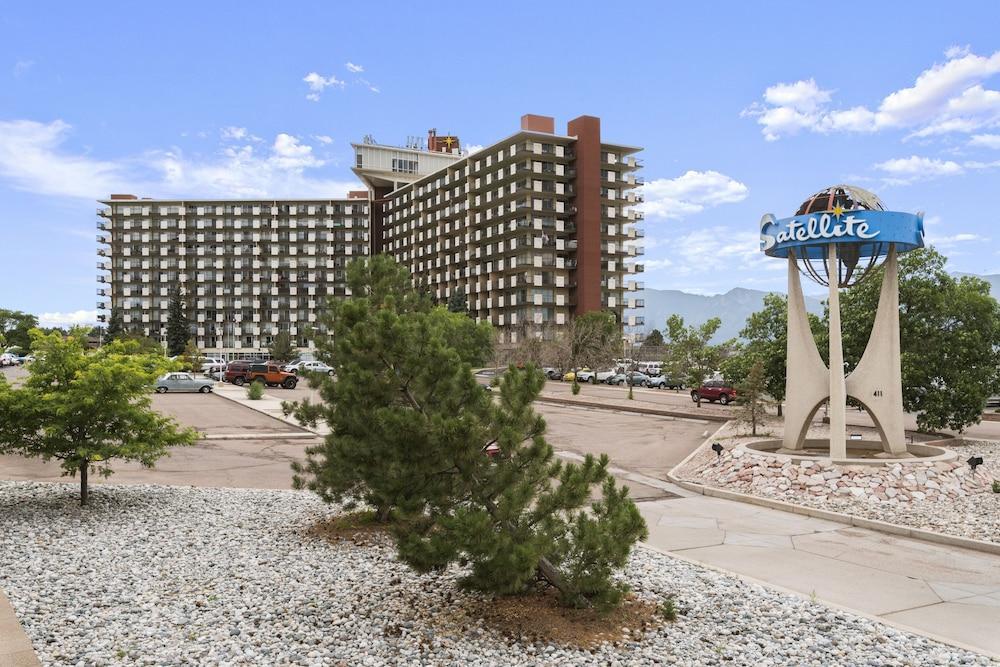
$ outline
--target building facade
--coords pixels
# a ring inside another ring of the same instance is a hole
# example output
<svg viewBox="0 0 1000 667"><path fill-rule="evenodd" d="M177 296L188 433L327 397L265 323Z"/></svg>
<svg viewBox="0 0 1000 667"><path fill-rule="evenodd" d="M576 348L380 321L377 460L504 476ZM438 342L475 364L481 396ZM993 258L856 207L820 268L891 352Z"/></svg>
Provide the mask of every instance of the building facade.
<svg viewBox="0 0 1000 667"><path fill-rule="evenodd" d="M107 321L111 306L120 309L127 330L161 341L165 339L168 306L172 292L177 289L186 302L194 340L203 352L238 357L259 355L280 331L287 331L300 347L310 347L304 329L317 321L328 297L346 296L345 264L370 252L368 192L361 191L346 199L316 200L166 200L140 199L132 195L113 195L98 212L99 320Z"/></svg>
<svg viewBox="0 0 1000 667"><path fill-rule="evenodd" d="M641 148L602 141L599 118L584 116L568 122L566 134L555 134L553 118L525 115L519 132L386 194L382 228L382 249L408 268L416 281L426 285L441 302L457 292L465 294L471 314L498 327L503 343L516 343L520 338L559 328L576 315L595 310L612 311L628 332L643 325L642 316L625 312L643 305L630 295L641 287L636 277L644 268L634 260L643 253L638 241L644 233L635 226L644 217L634 206L643 200L635 190L643 181L635 175L641 165L634 156Z"/></svg>
<svg viewBox="0 0 1000 667"><path fill-rule="evenodd" d="M355 145L354 171L366 188L339 200L163 200L113 194L98 210L98 319L107 323L112 306L121 312L126 330L164 342L169 301L176 290L186 302L194 341L203 352L230 358L253 357L263 353L278 333L286 330L302 349L312 347L305 331L318 320L327 299L348 296L344 268L352 259L382 252L392 255L442 302L457 293L464 294L472 315L495 325L504 344L556 330L573 316L595 310L614 312L627 335L643 324L633 293L643 286L636 278L644 268L634 261L642 254L638 187L636 147L602 141L599 118L584 116L569 122L565 134L555 134L553 118L526 114L518 132L471 155L463 154L458 137L429 132L426 146L414 138L404 147L380 145L369 137Z"/></svg>

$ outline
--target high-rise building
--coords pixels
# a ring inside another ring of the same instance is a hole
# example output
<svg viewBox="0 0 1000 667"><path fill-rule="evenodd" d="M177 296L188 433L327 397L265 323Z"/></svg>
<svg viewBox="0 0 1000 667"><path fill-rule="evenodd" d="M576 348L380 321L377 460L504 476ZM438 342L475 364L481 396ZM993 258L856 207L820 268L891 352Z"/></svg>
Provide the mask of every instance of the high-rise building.
<svg viewBox="0 0 1000 667"><path fill-rule="evenodd" d="M306 327L316 322L327 298L347 296L344 267L351 259L381 252L390 253L442 302L458 292L464 294L472 315L495 324L506 344L557 329L575 315L595 310L613 311L627 333L643 325L642 316L628 310L643 306L631 294L642 286L635 279L643 266L632 261L642 254L639 204L637 147L601 141L600 119L585 115L569 122L565 134L555 134L553 118L526 114L518 132L472 154L463 154L458 137L429 131L426 143L413 137L402 147L377 144L370 136L356 145L354 171L367 189L349 193L349 198L322 200L145 200L132 195L111 195L98 210L99 280L99 319L107 322L109 307L119 308L127 329L158 340L165 339L168 303L175 290L186 300L194 341L204 352L234 357L259 355L280 331L287 331L302 348L310 347Z"/></svg>
<svg viewBox="0 0 1000 667"><path fill-rule="evenodd" d="M112 195L98 211L99 296L111 299L98 301L99 319L106 322L110 305L121 310L126 329L161 341L165 339L168 303L176 290L186 302L194 341L205 352L233 357L257 356L280 331L287 331L301 347L308 347L304 329L316 321L328 298L347 295L344 268L351 259L369 254L368 193L360 190L346 199L314 200L174 200L140 199L133 195Z"/></svg>
<svg viewBox="0 0 1000 667"><path fill-rule="evenodd" d="M471 314L498 327L503 342L514 343L524 336L557 329L575 315L596 310L612 311L626 329L642 326L642 316L624 312L642 305L630 295L640 287L634 276L644 268L632 261L643 252L637 241L644 233L635 227L643 215L633 207L643 199L634 191L642 182L635 174L641 165L634 156L641 148L602 141L600 119L584 115L569 122L565 134L556 134L553 118L526 114L518 132L479 151L396 187L387 195L382 226L383 251L394 256L442 302L458 291L465 295Z"/></svg>

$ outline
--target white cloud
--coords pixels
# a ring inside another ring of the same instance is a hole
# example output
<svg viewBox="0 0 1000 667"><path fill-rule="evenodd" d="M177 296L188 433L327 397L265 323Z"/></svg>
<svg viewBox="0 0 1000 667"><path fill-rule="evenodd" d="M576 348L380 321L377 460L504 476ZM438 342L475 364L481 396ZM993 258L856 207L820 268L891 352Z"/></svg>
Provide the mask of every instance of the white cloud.
<svg viewBox="0 0 1000 667"><path fill-rule="evenodd" d="M763 97L767 103L777 107L788 107L801 112L809 113L815 111L830 101L831 97L831 91L820 89L813 78L789 84L777 84L766 89Z"/></svg>
<svg viewBox="0 0 1000 667"><path fill-rule="evenodd" d="M744 200L749 192L748 187L735 179L715 171L702 172L690 170L674 179L655 179L645 184L642 189L646 202L639 207L649 216L678 219L701 211L707 208L727 203L734 203Z"/></svg>
<svg viewBox="0 0 1000 667"><path fill-rule="evenodd" d="M363 66L349 62L345 65L349 72L355 73L359 73L364 72Z"/></svg>
<svg viewBox="0 0 1000 667"><path fill-rule="evenodd" d="M1000 134L979 134L972 137L969 142L970 145L995 149L1000 149Z"/></svg>
<svg viewBox="0 0 1000 667"><path fill-rule="evenodd" d="M333 138L328 135L312 135L313 139L325 145L329 145L333 142Z"/></svg>
<svg viewBox="0 0 1000 667"><path fill-rule="evenodd" d="M19 78L28 72L34 65L36 61L19 59L15 63L12 70L13 75L15 78Z"/></svg>
<svg viewBox="0 0 1000 667"><path fill-rule="evenodd" d="M0 121L0 176L16 188L43 194L92 198L119 191L126 180L127 168L116 162L95 159L83 154L73 154L59 151L60 146L67 138L71 126L60 120L45 123L28 120Z"/></svg>
<svg viewBox="0 0 1000 667"><path fill-rule="evenodd" d="M92 310L78 310L76 311L63 313L57 312L42 313L39 317L39 325L43 327L68 327L80 325L93 325L97 323L96 311Z"/></svg>
<svg viewBox="0 0 1000 667"><path fill-rule="evenodd" d="M248 132L248 130L243 127L230 126L221 128L220 135L223 140L234 141L248 140L255 142L259 142L263 141L261 138Z"/></svg>
<svg viewBox="0 0 1000 667"><path fill-rule="evenodd" d="M312 101L319 101L320 95L326 88L334 86L342 88L345 86L345 82L336 78L336 76L332 75L325 77L316 72L311 72L302 79L307 84L311 92L306 95L306 98Z"/></svg>
<svg viewBox="0 0 1000 667"><path fill-rule="evenodd" d="M958 174L963 171L962 165L950 160L946 161L913 155L907 158L900 158L892 159L876 164L875 168L891 175L911 177L915 176L922 177L931 177Z"/></svg>
<svg viewBox="0 0 1000 667"><path fill-rule="evenodd" d="M359 78L357 81L366 87L372 92L376 93L380 93L380 89L367 80L363 78Z"/></svg>
<svg viewBox="0 0 1000 667"><path fill-rule="evenodd" d="M953 45L944 52L945 57L949 59L961 58L967 55L971 52L971 45Z"/></svg>
<svg viewBox="0 0 1000 667"><path fill-rule="evenodd" d="M983 88L982 83L1000 72L1000 50L987 57L973 54L967 48L953 47L946 51L946 61L926 69L917 76L913 85L887 94L874 109L862 105L847 109L831 109L832 92L820 88L813 79L777 84L765 89L762 102L754 103L740 115L755 117L766 140L772 141L805 129L818 133L841 132L874 132L889 129L913 129L910 137L925 137L955 132L967 133L978 129L1000 126L1000 92Z"/></svg>
<svg viewBox="0 0 1000 667"><path fill-rule="evenodd" d="M190 156L175 148L150 151L140 155L101 160L66 148L71 127L61 120L44 123L26 120L0 121L0 179L18 189L41 194L96 199L117 191L149 196L172 197L339 197L358 187L357 182L332 179L321 174L326 162L313 155L313 148L294 135L279 133L270 146L224 144L215 154Z"/></svg>
<svg viewBox="0 0 1000 667"><path fill-rule="evenodd" d="M464 150L467 155L471 155L480 151L486 147L483 145L476 144L473 144L465 146Z"/></svg>

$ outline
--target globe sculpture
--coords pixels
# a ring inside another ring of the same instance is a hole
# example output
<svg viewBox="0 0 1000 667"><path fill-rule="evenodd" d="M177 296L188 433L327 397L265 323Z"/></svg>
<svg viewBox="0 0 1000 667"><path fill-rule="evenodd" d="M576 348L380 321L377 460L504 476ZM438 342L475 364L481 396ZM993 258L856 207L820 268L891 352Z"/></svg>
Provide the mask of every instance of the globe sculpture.
<svg viewBox="0 0 1000 667"><path fill-rule="evenodd" d="M829 456L835 460L847 460L846 403L848 396L858 401L871 416L880 436L883 457L908 457L904 435L899 336L898 255L923 246L923 215L888 211L876 195L853 185L834 185L809 197L792 217L778 219L767 213L760 222L761 250L768 256L786 259L788 266L788 301L785 429L781 451L788 453L802 452L813 416L829 400ZM864 353L856 368L847 376L844 369L839 293L868 278L877 266L884 265L883 278L874 326ZM810 329L801 286L800 273L829 288L829 369L823 362Z"/></svg>

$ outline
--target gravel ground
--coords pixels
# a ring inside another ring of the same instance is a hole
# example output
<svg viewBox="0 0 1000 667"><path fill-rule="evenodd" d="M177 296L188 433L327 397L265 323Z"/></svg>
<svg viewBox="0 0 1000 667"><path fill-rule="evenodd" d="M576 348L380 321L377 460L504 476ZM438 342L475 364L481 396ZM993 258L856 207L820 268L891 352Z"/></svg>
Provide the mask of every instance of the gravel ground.
<svg viewBox="0 0 1000 667"><path fill-rule="evenodd" d="M636 550L625 573L640 597L659 600L672 594L677 600L680 620L622 642L588 651L534 643L512 643L470 618L461 622L463 603L472 603L471 596L455 591L455 570L439 575L416 576L396 561L391 546L342 541L334 545L306 534L305 527L335 511L305 492L101 485L93 489L91 509L77 508L74 485L0 481L0 585L7 593L44 664L103 665L117 664L500 665L632 665L655 664L710 665L849 665L1000 664L878 623L754 585L642 548Z"/></svg>
<svg viewBox="0 0 1000 667"><path fill-rule="evenodd" d="M735 488L698 473L702 469L711 470L717 456L707 447L700 450L678 472L680 478L695 482L815 508L829 510L905 526L996 543L1000 543L1000 494L994 493L988 487L988 480L1000 478L1000 441L967 440L954 448L962 462L973 456L982 456L985 463L976 475L987 484L980 493L957 497L939 498L892 503L876 502L870 497L837 496L833 495L820 497L792 489L782 490L769 486L743 485ZM729 450L733 444L754 439L726 437L721 439Z"/></svg>

